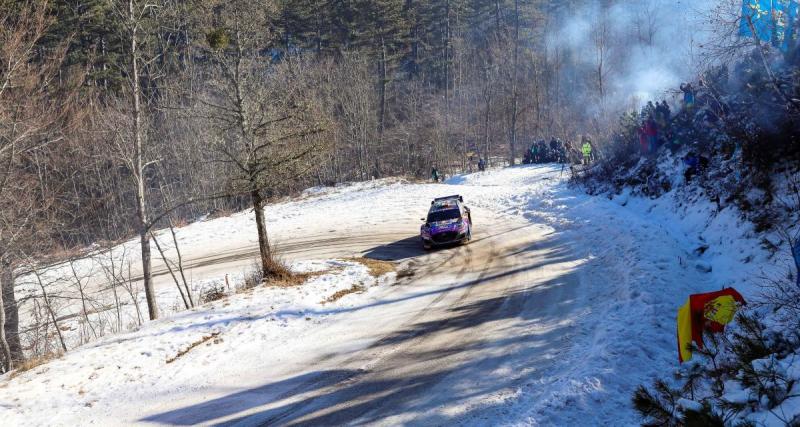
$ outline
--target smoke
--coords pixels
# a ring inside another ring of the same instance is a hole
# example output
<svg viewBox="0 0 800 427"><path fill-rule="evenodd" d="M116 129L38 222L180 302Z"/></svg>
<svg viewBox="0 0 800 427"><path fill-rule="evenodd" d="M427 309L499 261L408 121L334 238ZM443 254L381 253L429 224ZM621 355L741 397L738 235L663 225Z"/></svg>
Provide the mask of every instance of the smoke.
<svg viewBox="0 0 800 427"><path fill-rule="evenodd" d="M587 96L595 102L586 103L592 117L600 111L616 111L633 109L648 101L668 98L667 91L677 89L681 82L693 80L697 77L703 53L701 48L709 34L709 26L714 24L707 19L721 3L717 0L626 0L606 1L596 0L576 9L569 9L555 26L559 30L550 32L547 41L549 49L569 52L573 64L565 64L581 70L581 81L573 84L583 88L582 96ZM580 94L580 90L572 92Z"/></svg>

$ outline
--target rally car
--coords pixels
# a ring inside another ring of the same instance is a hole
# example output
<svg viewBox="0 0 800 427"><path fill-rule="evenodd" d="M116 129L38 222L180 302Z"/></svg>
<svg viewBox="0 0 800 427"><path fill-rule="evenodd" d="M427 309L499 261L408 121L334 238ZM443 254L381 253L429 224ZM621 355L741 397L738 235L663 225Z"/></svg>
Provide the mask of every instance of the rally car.
<svg viewBox="0 0 800 427"><path fill-rule="evenodd" d="M470 241L472 237L472 226L470 209L464 205L463 196L456 195L433 199L427 217L422 219L426 223L421 226L420 235L423 247L427 250L437 246L459 243L465 243Z"/></svg>

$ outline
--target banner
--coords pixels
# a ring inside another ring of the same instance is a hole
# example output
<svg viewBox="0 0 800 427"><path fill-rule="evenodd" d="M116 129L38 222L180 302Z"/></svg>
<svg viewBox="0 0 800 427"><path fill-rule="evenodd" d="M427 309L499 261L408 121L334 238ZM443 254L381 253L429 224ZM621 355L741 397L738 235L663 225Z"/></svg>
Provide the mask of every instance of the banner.
<svg viewBox="0 0 800 427"><path fill-rule="evenodd" d="M795 28L799 10L798 0L743 0L742 15L740 26L740 35L744 37L757 37L762 41L770 44L774 47L786 51L790 48L796 37Z"/></svg>
<svg viewBox="0 0 800 427"><path fill-rule="evenodd" d="M727 288L720 291L702 294L693 294L679 310L677 318L677 337L680 363L686 362L692 358L691 342L695 343L699 349L703 349L704 345L702 337L704 331L723 332L725 326L732 321L740 306L746 303L744 299L734 288Z"/></svg>

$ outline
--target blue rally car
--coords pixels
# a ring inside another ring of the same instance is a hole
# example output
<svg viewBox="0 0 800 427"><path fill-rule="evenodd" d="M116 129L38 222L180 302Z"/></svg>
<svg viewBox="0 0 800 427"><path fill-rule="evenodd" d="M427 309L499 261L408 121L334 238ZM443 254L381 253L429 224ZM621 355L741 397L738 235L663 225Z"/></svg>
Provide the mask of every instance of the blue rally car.
<svg viewBox="0 0 800 427"><path fill-rule="evenodd" d="M463 197L458 195L433 199L427 218L421 219L426 222L421 226L420 233L423 246L427 251L433 247L457 243L466 243L472 239L472 226L470 209L464 205Z"/></svg>

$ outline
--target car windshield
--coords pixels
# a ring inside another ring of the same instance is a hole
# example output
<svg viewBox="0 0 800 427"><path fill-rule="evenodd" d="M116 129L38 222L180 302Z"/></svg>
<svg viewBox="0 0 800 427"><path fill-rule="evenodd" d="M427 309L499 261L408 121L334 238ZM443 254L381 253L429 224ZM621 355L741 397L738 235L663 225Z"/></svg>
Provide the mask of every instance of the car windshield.
<svg viewBox="0 0 800 427"><path fill-rule="evenodd" d="M449 210L444 210L440 211L430 212L428 216L428 222L430 223L451 220L460 218L460 211L457 209L451 209Z"/></svg>

